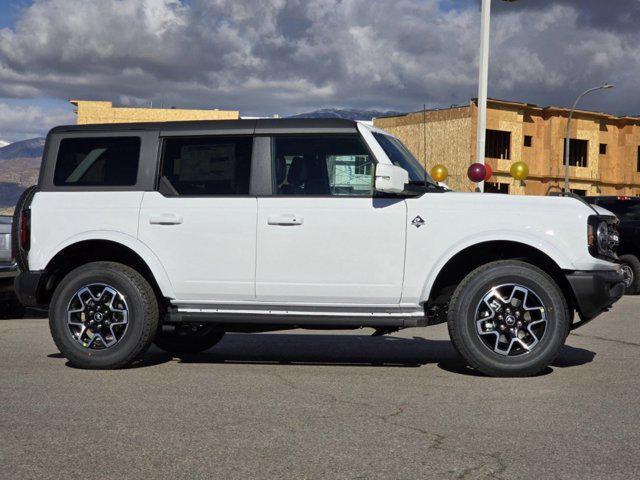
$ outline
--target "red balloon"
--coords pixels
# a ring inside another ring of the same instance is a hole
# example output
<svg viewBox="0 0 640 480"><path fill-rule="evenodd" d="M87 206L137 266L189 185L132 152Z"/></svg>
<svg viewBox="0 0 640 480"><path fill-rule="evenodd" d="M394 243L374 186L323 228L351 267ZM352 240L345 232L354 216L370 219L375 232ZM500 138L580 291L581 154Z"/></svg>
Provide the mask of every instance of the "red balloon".
<svg viewBox="0 0 640 480"><path fill-rule="evenodd" d="M489 164L485 164L485 168L486 172L484 179L486 181L488 181L491 177L493 172L491 167Z"/></svg>
<svg viewBox="0 0 640 480"><path fill-rule="evenodd" d="M481 182L485 179L487 171L485 165L478 163L473 163L469 168L467 174L469 179L473 182L477 183Z"/></svg>

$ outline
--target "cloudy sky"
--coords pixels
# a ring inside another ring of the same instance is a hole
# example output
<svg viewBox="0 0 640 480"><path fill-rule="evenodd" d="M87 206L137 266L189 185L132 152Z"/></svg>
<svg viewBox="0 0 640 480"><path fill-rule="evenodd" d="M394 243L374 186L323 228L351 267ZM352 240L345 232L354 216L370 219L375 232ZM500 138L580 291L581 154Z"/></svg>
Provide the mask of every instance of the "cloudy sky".
<svg viewBox="0 0 640 480"><path fill-rule="evenodd" d="M69 98L113 100L116 104L238 109L245 115L293 114L324 107L344 107L406 111L464 103L476 95L480 15L477 0L0 0L0 139L13 141L40 135L53 125L75 121ZM607 81L618 87L585 100L584 107L622 114L640 114L640 98L637 93L640 80L640 0L521 0L515 3L494 0L490 89L491 97L543 104L568 105L581 90Z"/></svg>

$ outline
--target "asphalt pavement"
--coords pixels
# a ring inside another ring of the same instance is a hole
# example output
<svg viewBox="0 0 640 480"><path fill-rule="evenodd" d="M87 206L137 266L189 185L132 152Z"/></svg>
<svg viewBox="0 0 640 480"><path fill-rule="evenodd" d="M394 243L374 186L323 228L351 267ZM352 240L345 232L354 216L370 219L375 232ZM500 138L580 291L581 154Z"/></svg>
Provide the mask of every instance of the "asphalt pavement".
<svg viewBox="0 0 640 480"><path fill-rule="evenodd" d="M219 479L640 479L640 297L627 297L610 312L571 335L558 360L539 377L523 379L491 379L467 369L449 343L445 326L406 330L387 337L370 337L371 329L343 332L294 331L264 334L228 334L219 345L204 354L181 359L171 357L154 348L134 367L118 371L84 371L70 367L51 341L46 319L0 320L0 479L126 479L130 478Z"/></svg>

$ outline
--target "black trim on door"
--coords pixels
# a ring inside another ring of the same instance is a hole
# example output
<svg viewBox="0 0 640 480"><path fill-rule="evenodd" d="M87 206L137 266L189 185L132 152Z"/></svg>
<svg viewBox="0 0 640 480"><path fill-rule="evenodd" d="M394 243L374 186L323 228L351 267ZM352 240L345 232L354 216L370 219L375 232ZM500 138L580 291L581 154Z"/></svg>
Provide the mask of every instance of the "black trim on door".
<svg viewBox="0 0 640 480"><path fill-rule="evenodd" d="M272 138L268 136L254 136L250 178L250 195L257 196L269 196L273 195L271 163L272 149Z"/></svg>

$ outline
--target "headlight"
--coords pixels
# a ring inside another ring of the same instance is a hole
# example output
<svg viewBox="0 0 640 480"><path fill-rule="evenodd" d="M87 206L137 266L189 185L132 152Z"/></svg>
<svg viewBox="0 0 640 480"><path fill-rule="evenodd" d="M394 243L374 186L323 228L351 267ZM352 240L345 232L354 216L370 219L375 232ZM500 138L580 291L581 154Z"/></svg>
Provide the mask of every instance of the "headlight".
<svg viewBox="0 0 640 480"><path fill-rule="evenodd" d="M588 237L588 243L590 252L594 256L616 257L616 252L619 241L618 235L616 227L617 219L613 218L602 219L601 217L593 216L589 218Z"/></svg>
<svg viewBox="0 0 640 480"><path fill-rule="evenodd" d="M603 221L599 224L597 228L596 237L598 248L601 253L606 253L609 249L609 234L608 227L607 223Z"/></svg>

